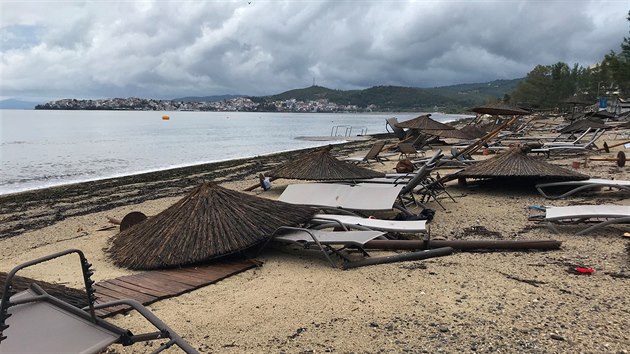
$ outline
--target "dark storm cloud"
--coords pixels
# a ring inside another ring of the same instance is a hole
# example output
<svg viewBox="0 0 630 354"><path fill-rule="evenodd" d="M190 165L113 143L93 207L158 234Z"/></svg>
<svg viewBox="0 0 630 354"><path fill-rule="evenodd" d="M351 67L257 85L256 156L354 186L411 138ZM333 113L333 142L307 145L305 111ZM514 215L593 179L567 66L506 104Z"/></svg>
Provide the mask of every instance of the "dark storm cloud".
<svg viewBox="0 0 630 354"><path fill-rule="evenodd" d="M77 97L131 96L169 98L189 95L238 94L264 95L310 85L313 79L320 85L338 89L364 88L376 85L395 85L424 87L522 77L537 64L551 64L560 61L588 66L597 62L611 50L618 50L623 37L628 35L627 1L337 1L254 1L224 2L173 1L109 2L2 2L3 43L1 56L2 96Z"/></svg>

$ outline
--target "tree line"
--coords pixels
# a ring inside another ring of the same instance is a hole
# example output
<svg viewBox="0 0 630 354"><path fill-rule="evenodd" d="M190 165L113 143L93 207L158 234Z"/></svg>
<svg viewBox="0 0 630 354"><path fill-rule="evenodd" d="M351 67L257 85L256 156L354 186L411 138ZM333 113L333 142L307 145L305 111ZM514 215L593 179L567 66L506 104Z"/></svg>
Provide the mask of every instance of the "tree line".
<svg viewBox="0 0 630 354"><path fill-rule="evenodd" d="M513 104L539 109L547 109L557 107L567 101L593 103L600 97L605 96L618 95L623 98L627 98L630 94L630 37L624 37L621 46L621 51L617 53L613 50L605 56L599 64L586 68L576 64L571 67L562 61L551 65L537 65L516 88L511 95L504 96L504 101L508 101ZM630 22L630 10L626 19Z"/></svg>

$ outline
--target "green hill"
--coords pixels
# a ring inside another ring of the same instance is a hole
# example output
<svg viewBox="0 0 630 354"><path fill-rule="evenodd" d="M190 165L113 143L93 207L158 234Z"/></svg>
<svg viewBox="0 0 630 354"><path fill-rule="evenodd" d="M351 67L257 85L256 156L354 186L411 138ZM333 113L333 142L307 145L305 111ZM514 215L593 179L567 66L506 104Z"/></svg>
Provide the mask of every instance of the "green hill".
<svg viewBox="0 0 630 354"><path fill-rule="evenodd" d="M393 86L377 86L362 90L335 90L319 86L313 86L301 89L295 89L275 95L260 97L252 97L252 99L260 103L293 99L300 101L306 101L324 99L342 105L355 105L364 108L371 104L376 105L380 111L415 111L419 110L432 111L437 110L449 112L462 112L474 106L499 99L511 93L522 79L500 80L484 83L463 84L431 88L420 88Z"/></svg>

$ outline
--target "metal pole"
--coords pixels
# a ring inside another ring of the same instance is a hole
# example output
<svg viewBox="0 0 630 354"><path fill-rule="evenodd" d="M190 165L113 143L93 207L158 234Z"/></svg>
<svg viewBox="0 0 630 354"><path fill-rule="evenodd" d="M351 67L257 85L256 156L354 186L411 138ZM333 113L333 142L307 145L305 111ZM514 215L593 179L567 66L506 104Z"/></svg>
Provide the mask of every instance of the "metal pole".
<svg viewBox="0 0 630 354"><path fill-rule="evenodd" d="M368 242L364 245L364 249L368 250L372 249L389 250L413 250L443 247L450 247L461 251L478 250L484 249L487 250L527 250L531 249L544 250L552 250L559 249L562 243L561 241L551 240L429 240L373 240Z"/></svg>
<svg viewBox="0 0 630 354"><path fill-rule="evenodd" d="M447 247L437 248L437 249L405 253L389 256L373 258L367 258L357 261L345 263L342 269L348 269L371 265L391 263L403 261L421 260L429 258L444 256L449 255L453 253L453 248Z"/></svg>

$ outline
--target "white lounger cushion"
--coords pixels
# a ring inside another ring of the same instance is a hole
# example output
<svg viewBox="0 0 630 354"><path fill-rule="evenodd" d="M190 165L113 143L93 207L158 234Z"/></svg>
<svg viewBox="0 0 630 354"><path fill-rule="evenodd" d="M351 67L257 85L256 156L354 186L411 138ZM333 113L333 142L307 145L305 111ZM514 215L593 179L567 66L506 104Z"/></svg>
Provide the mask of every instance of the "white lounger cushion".
<svg viewBox="0 0 630 354"><path fill-rule="evenodd" d="M278 200L288 203L295 204L322 206L355 210L391 210L403 186L401 185L390 188L381 188L369 186L355 186L340 184L312 183L305 184L295 184L289 185L279 197Z"/></svg>
<svg viewBox="0 0 630 354"><path fill-rule="evenodd" d="M426 220L388 220L365 218L348 215L318 214L316 214L313 218L319 220L330 220L339 222L343 224L363 226L375 230L391 232L412 233L416 233L427 232L426 224Z"/></svg>
<svg viewBox="0 0 630 354"><path fill-rule="evenodd" d="M565 220L585 218L619 218L630 217L630 206L608 205L576 205L578 206L547 207L546 210L545 219L550 221L559 220Z"/></svg>
<svg viewBox="0 0 630 354"><path fill-rule="evenodd" d="M621 224L630 223L630 206L610 205L580 205L576 206L555 207L551 206L546 207L545 214L545 219L552 231L557 232L553 224L557 223L564 224L587 222L595 222L595 224L578 232L577 235L583 235L613 224Z"/></svg>

